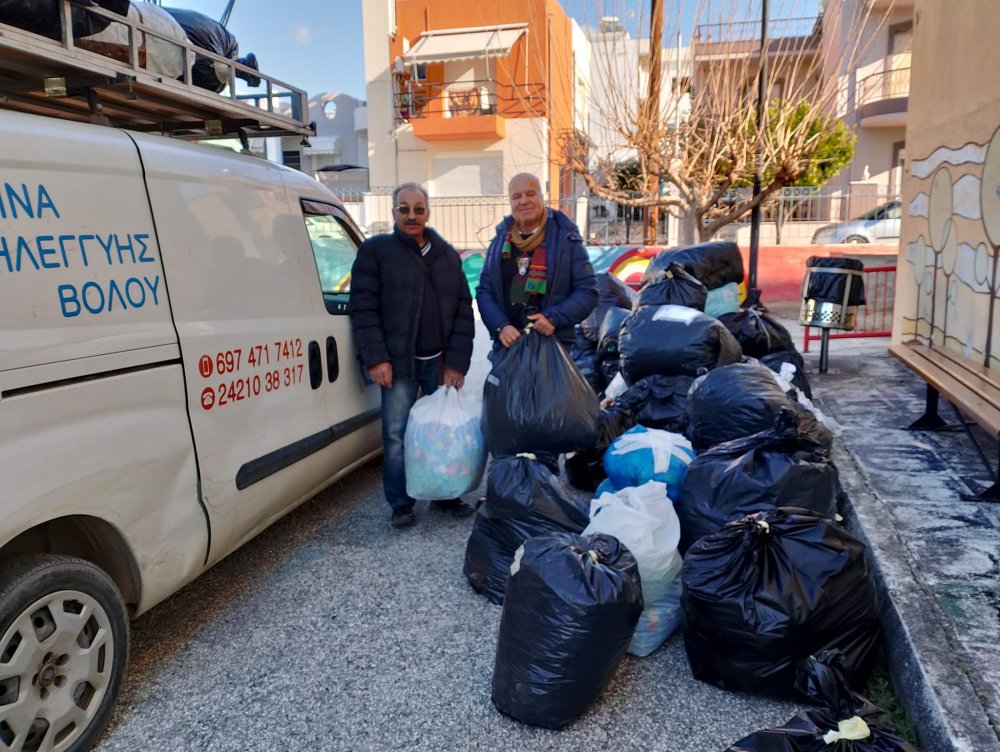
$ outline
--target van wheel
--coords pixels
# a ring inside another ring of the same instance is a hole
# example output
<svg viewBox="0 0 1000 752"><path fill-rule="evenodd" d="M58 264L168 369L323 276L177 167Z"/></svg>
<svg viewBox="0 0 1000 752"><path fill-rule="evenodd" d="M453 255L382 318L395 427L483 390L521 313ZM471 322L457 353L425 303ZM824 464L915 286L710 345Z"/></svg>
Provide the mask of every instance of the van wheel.
<svg viewBox="0 0 1000 752"><path fill-rule="evenodd" d="M849 244L867 244L868 242L867 238L857 235L852 235L846 238L845 242Z"/></svg>
<svg viewBox="0 0 1000 752"><path fill-rule="evenodd" d="M0 567L0 749L51 750L58 752L83 752L95 743L108 720L124 677L128 648L128 625L124 601L114 582L103 571L85 560L66 556L44 555L13 559Z"/></svg>

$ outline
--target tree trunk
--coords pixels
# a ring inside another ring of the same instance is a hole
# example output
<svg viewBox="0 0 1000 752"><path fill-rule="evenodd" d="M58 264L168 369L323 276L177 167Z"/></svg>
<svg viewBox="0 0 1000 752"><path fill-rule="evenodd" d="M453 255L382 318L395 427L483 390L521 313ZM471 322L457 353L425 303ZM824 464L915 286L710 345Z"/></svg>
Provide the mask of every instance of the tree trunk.
<svg viewBox="0 0 1000 752"><path fill-rule="evenodd" d="M678 244L682 246L691 245L695 243L696 233L698 223L696 214L692 212L687 212L682 215L679 221Z"/></svg>

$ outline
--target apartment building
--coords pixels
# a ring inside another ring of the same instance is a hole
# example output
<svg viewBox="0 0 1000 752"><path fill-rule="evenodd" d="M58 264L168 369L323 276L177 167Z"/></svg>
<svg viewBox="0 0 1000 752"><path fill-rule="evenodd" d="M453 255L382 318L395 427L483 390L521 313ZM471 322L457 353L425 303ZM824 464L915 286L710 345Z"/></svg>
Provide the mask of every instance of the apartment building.
<svg viewBox="0 0 1000 752"><path fill-rule="evenodd" d="M898 196L902 193L906 159L906 129L908 121L914 12L915 0L824 0L821 54L824 76L829 79L836 78L839 84L838 114L855 132L857 138L853 162L830 183L834 187L853 188L857 194L864 187L877 196Z"/></svg>
<svg viewBox="0 0 1000 752"><path fill-rule="evenodd" d="M560 167L559 136L583 121L578 103L586 97L589 57L586 51L573 49L584 37L556 0L512 0L501 4L468 2L464 0L363 0L370 182L374 189L412 180L427 186L433 205L492 196L489 209L463 222L474 227L460 229L462 243L484 235L483 227L500 218L495 210L511 176L524 170L538 175L551 203L574 213L574 176ZM374 206L371 215L384 213Z"/></svg>

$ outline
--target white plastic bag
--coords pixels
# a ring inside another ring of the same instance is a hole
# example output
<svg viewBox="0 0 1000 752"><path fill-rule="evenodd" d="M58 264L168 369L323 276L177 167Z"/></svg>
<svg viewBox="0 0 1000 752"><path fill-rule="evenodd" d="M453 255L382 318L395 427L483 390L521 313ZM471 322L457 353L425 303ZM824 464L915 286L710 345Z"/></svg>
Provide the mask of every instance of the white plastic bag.
<svg viewBox="0 0 1000 752"><path fill-rule="evenodd" d="M663 482L652 481L639 487L625 488L613 494L605 493L591 502L591 522L581 535L604 533L614 536L630 550L638 563L644 608L628 650L632 655L647 656L659 647L680 624L681 614L680 606L682 557L677 550L680 538L680 524Z"/></svg>
<svg viewBox="0 0 1000 752"><path fill-rule="evenodd" d="M407 492L414 499L439 500L455 498L478 487L482 478L486 461L486 449L480 426L480 407L477 401L470 399L457 389L441 387L432 394L418 399L410 412L404 437L404 456Z"/></svg>

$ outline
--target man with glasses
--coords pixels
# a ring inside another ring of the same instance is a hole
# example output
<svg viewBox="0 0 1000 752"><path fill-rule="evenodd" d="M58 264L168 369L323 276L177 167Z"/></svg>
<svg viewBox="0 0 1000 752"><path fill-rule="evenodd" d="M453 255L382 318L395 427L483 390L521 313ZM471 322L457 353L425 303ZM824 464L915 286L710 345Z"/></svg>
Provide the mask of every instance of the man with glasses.
<svg viewBox="0 0 1000 752"><path fill-rule="evenodd" d="M390 525L403 528L415 522L414 501L406 491L403 441L409 412L419 395L433 393L439 385L461 388L471 360L475 328L469 289L458 252L427 225L429 212L427 191L415 183L403 183L392 194L394 224L393 232L372 237L362 244L353 265L349 309L361 361L382 391L383 481L386 499L392 509ZM432 506L459 516L471 514L476 508L457 498L433 502Z"/></svg>

